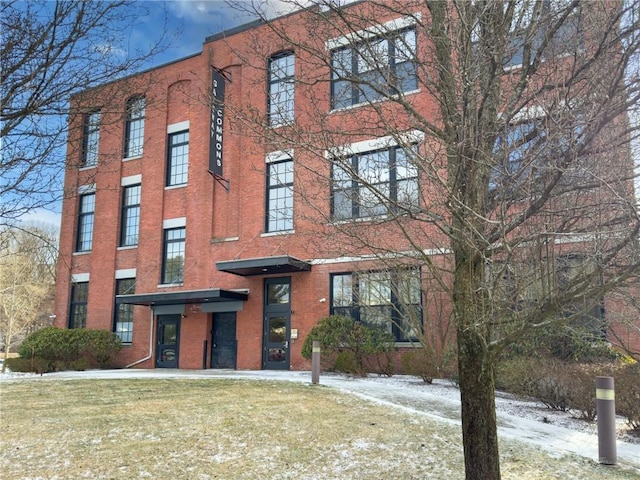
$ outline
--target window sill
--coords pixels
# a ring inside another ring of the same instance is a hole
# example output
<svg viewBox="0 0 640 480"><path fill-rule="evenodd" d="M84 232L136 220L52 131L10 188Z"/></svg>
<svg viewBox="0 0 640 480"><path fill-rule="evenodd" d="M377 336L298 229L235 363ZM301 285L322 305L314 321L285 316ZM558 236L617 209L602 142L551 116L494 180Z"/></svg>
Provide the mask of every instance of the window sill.
<svg viewBox="0 0 640 480"><path fill-rule="evenodd" d="M157 288L166 288L177 287L181 287L185 285L182 283L167 283L165 284L159 284L158 283Z"/></svg>
<svg viewBox="0 0 640 480"><path fill-rule="evenodd" d="M271 125L270 123L269 128L274 129L282 128L285 127L293 125L295 123L293 119L292 120L286 123L282 123Z"/></svg>
<svg viewBox="0 0 640 480"><path fill-rule="evenodd" d="M338 113L361 107L367 105L371 105L384 102L394 100L400 97L397 95L392 95L390 96L386 96L382 98L375 100L361 102L356 104L338 108L332 109L328 112L330 114ZM410 95L414 95L421 92L420 88L401 93L403 97L405 97Z"/></svg>
<svg viewBox="0 0 640 480"><path fill-rule="evenodd" d="M79 171L84 171L93 169L97 168L97 164L93 165L89 165L81 166L79 167Z"/></svg>
<svg viewBox="0 0 640 480"><path fill-rule="evenodd" d="M370 223L380 221L385 221L389 218L388 215L378 215L380 216L358 217L346 219L333 220L328 223L328 225L341 225L357 223Z"/></svg>
<svg viewBox="0 0 640 480"><path fill-rule="evenodd" d="M73 252L73 256L78 256L87 255L92 253L92 250L89 250L85 251L81 251Z"/></svg>
<svg viewBox="0 0 640 480"><path fill-rule="evenodd" d="M261 233L259 236L263 238L268 237L278 236L295 234L295 229L289 229L291 230L287 230L270 232Z"/></svg>
<svg viewBox="0 0 640 480"><path fill-rule="evenodd" d="M210 241L211 244L222 243L227 242L238 241L239 239L239 237L235 236L236 237L215 238L211 238Z"/></svg>
<svg viewBox="0 0 640 480"><path fill-rule="evenodd" d="M140 155L129 157L124 157L122 160L123 162L133 160L141 159L143 155L142 154Z"/></svg>
<svg viewBox="0 0 640 480"><path fill-rule="evenodd" d="M138 248L138 246L137 244L135 245L121 246L117 247L117 250L120 251L126 250L130 250Z"/></svg>
<svg viewBox="0 0 640 480"><path fill-rule="evenodd" d="M186 183L182 183L184 184L173 185L165 186L164 189L165 191L169 190L173 190L182 188L186 188L188 184Z"/></svg>

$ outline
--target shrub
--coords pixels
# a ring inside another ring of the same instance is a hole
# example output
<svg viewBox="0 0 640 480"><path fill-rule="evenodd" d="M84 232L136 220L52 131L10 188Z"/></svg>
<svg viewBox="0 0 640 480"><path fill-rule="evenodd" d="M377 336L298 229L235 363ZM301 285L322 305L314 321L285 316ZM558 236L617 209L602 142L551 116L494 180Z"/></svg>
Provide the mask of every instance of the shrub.
<svg viewBox="0 0 640 480"><path fill-rule="evenodd" d="M37 360L39 372L48 372L70 368L75 369L87 369L93 364L103 367L107 366L112 358L121 348L120 339L113 333L108 331L79 329L64 329L49 327L35 332L27 337L20 346L19 354L22 359Z"/></svg>
<svg viewBox="0 0 640 480"><path fill-rule="evenodd" d="M495 387L515 394L529 396L535 398L551 409L561 411L571 411L575 417L592 421L596 415L595 378L602 375L612 376L616 370L616 363L593 363L579 364L559 361L551 358L544 358L532 359L517 358L501 362L497 370Z"/></svg>
<svg viewBox="0 0 640 480"><path fill-rule="evenodd" d="M9 370L13 372L36 372L41 373L46 371L48 363L40 358L28 359L26 358L16 357L14 358L8 358L6 361L6 365Z"/></svg>
<svg viewBox="0 0 640 480"><path fill-rule="evenodd" d="M434 378L439 378L440 374L433 349L423 347L406 351L401 357L401 361L404 373L420 377L425 383L431 384Z"/></svg>
<svg viewBox="0 0 640 480"><path fill-rule="evenodd" d="M304 358L310 359L312 355L312 347L313 341L319 341L322 349L321 361L323 370L335 370L364 375L378 364L380 368L379 372L390 368L391 363L390 354L393 348L394 339L391 334L381 329L367 326L349 317L335 315L331 315L320 320L307 336L303 345L302 354ZM379 359L386 358L386 362Z"/></svg>
<svg viewBox="0 0 640 480"><path fill-rule="evenodd" d="M615 379L616 401L616 408L618 413L626 418L629 425L636 433L640 434L640 362L633 364L629 364L620 369Z"/></svg>
<svg viewBox="0 0 640 480"><path fill-rule="evenodd" d="M115 333L104 330L83 330L86 332L83 352L91 357L97 364L100 368L104 368L108 367L113 356L121 350L121 343L120 339Z"/></svg>

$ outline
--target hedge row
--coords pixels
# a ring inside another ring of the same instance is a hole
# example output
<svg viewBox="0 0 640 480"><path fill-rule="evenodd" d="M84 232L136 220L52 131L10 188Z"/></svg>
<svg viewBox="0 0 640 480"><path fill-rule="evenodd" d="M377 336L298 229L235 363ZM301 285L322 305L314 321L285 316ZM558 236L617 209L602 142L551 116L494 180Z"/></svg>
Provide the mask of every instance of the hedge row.
<svg viewBox="0 0 640 480"><path fill-rule="evenodd" d="M534 359L518 358L500 363L496 376L496 388L518 395L536 398L550 409L569 412L576 417L592 421L596 417L595 376L610 376L614 377L617 414L624 416L632 429L640 433L640 364L634 363L575 364L551 359Z"/></svg>
<svg viewBox="0 0 640 480"><path fill-rule="evenodd" d="M67 329L48 327L35 332L27 337L20 346L19 353L20 357L12 360L7 366L14 371L35 371L41 373L70 369L81 370L92 367L107 368L113 357L121 348L121 341L115 333L103 330Z"/></svg>

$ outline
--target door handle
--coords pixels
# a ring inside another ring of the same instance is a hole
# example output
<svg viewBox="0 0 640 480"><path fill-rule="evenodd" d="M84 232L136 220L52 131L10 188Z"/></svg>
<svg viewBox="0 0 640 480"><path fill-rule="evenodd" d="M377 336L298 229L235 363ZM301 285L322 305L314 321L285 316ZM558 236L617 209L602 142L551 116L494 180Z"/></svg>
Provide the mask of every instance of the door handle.
<svg viewBox="0 0 640 480"><path fill-rule="evenodd" d="M285 341L284 344L284 348L287 349L289 348L289 341Z"/></svg>

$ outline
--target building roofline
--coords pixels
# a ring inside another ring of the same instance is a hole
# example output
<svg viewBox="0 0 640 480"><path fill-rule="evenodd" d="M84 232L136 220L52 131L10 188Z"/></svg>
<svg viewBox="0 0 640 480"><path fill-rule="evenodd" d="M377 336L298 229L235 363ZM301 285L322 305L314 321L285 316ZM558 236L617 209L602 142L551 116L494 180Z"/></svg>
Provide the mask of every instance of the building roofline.
<svg viewBox="0 0 640 480"><path fill-rule="evenodd" d="M269 19L262 19L262 18L216 33L205 38L204 44L209 43L235 35L259 26L265 25L285 18L305 12L316 10L322 10L322 5L312 5L308 7L297 9L291 12ZM370 0L354 0L338 8L348 8L368 1Z"/></svg>
<svg viewBox="0 0 640 480"><path fill-rule="evenodd" d="M202 50L198 51L198 52L173 60L154 66L146 68L145 69L128 74L92 87L87 88L72 94L69 98L73 100L75 97L83 95L96 89L102 88L108 85L123 81L138 76L143 75L168 66L177 63L202 55Z"/></svg>

